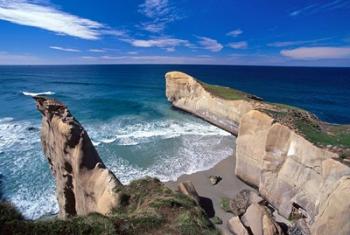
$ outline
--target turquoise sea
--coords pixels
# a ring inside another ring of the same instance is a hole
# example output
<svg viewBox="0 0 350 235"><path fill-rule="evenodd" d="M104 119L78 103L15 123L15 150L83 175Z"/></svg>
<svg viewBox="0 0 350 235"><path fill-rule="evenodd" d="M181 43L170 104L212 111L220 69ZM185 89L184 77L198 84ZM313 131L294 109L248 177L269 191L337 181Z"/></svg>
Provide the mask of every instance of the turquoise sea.
<svg viewBox="0 0 350 235"><path fill-rule="evenodd" d="M284 103L301 107L312 111L325 121L335 123L350 123L350 68L316 68L237 66L171 65L89 65L87 66L0 66L0 196L12 202L23 212L26 217L34 219L47 214L57 213L58 209L56 202L54 181L41 150L40 139L40 115L36 110L31 96L39 93L49 95L67 104L71 111L87 130L102 159L123 183L148 175L158 177L163 181L175 179L182 174L210 168L219 161L233 153L234 138L227 133L197 118L172 108L166 99L164 75L167 71L178 70L186 72L206 82L233 87L258 95L268 101Z"/></svg>

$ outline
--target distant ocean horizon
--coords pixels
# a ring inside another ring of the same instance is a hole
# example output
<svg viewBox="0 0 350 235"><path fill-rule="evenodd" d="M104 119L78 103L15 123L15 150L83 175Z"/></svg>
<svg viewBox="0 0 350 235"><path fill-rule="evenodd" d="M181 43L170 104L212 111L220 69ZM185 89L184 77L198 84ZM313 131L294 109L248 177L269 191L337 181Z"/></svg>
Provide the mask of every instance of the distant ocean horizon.
<svg viewBox="0 0 350 235"><path fill-rule="evenodd" d="M0 196L14 203L26 217L34 219L46 214L57 213L58 207L56 202L54 181L45 158L42 153L40 142L40 115L35 109L35 105L31 97L40 94L53 97L65 103L74 115L87 130L102 159L123 183L148 175L157 177L164 181L176 179L180 175L207 169L233 153L233 138L230 134L188 114L173 109L165 97L165 85L164 76L166 72L176 70L185 72L207 83L227 86L257 95L267 101L297 106L310 111L326 122L342 124L350 124L350 68L324 67L288 67L254 66L202 65L67 65L17 66L0 66Z"/></svg>

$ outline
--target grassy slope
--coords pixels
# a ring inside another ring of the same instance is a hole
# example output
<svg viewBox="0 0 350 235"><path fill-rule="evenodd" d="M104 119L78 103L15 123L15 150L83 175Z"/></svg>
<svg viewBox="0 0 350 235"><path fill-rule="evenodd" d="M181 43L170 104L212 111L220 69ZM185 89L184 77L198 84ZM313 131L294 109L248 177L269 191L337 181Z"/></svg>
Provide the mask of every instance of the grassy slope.
<svg viewBox="0 0 350 235"><path fill-rule="evenodd" d="M317 145L325 147L330 145L345 149L345 152L341 151L339 152L342 157L346 157L349 153L350 150L345 148L350 148L350 125L333 125L321 122L315 116L304 110L297 107L281 104L266 103L270 106L265 109L260 109L276 119L277 120L295 130L307 139ZM228 100L250 100L256 102L256 100L249 99L252 96L244 92L231 88L214 85L210 85L199 81L205 89L213 95Z"/></svg>
<svg viewBox="0 0 350 235"><path fill-rule="evenodd" d="M121 194L121 206L115 209L111 215L107 217L97 214L93 214L83 217L75 217L64 221L55 219L46 221L25 221L19 213L11 205L4 203L0 203L0 234L121 234L125 235L130 234L187 234L191 235L196 234L219 234L214 225L210 222L202 209L190 198L182 194L174 192L163 185L159 180L150 178L135 181L128 185L118 190Z"/></svg>

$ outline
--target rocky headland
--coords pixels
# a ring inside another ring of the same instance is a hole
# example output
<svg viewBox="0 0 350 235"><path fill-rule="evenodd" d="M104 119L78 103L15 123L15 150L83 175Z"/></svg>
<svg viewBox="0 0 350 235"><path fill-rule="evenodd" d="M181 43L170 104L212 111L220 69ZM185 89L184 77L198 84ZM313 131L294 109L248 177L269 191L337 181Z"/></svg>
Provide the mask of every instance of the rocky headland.
<svg viewBox="0 0 350 235"><path fill-rule="evenodd" d="M347 197L350 192L350 169L348 165L350 142L350 131L349 126L333 125L319 121L313 114L301 109L285 105L265 102L260 98L234 89L206 84L182 72L168 72L166 76L166 96L173 106L202 118L237 136L236 145L236 164L234 169L235 175L248 184L256 188L272 210L292 222L289 226L297 226L297 231L304 234L350 234L350 203ZM273 226L267 226L270 217L265 209L255 207L230 220L228 225L233 224L244 235L243 229L249 230L247 234L280 234L280 230ZM268 216L256 217L256 221L262 220L258 228L247 221L251 214L260 214ZM271 231L260 233L253 231L260 231Z"/></svg>
<svg viewBox="0 0 350 235"><path fill-rule="evenodd" d="M41 96L34 97L37 108L42 117L41 138L42 147L56 182L56 195L59 207L59 216L32 221L25 220L15 207L5 202L0 202L0 234L220 234L242 234L246 235L303 234L350 234L350 202L347 198L350 191L350 125L332 125L321 121L314 115L304 110L286 105L264 102L262 98L230 88L206 84L182 72L168 72L166 76L166 96L173 106L203 119L235 135L235 153L207 171L182 176L175 182L163 183L153 178L147 178L134 181L124 186L105 165L93 145L86 131L65 105L58 101Z"/></svg>

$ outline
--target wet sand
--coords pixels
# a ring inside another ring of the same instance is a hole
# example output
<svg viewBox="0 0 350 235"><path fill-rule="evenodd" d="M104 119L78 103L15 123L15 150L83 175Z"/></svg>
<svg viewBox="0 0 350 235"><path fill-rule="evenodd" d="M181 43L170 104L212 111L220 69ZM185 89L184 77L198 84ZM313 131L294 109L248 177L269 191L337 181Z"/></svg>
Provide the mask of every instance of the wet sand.
<svg viewBox="0 0 350 235"><path fill-rule="evenodd" d="M225 234L230 234L227 229L226 223L233 215L222 210L220 206L220 199L224 197L229 198L233 197L243 189L252 189L252 188L236 177L234 173L235 165L235 156L229 156L210 169L209 170L197 172L189 175L183 175L178 178L177 181L170 181L165 183L170 189L176 190L178 183L185 181L190 181L192 182L201 198L201 204L203 204L207 213L210 218L217 216L222 219L223 223L217 227ZM210 175L218 176L222 176L222 180L216 185L212 185L209 180Z"/></svg>

